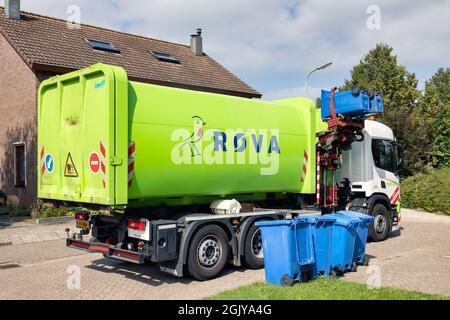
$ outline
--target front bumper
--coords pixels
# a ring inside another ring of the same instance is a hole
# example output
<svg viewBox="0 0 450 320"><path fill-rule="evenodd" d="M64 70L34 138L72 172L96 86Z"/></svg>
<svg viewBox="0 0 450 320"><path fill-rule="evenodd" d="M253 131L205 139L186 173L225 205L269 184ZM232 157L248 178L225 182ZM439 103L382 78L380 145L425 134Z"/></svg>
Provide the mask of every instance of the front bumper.
<svg viewBox="0 0 450 320"><path fill-rule="evenodd" d="M89 242L80 240L76 240L68 238L66 240L66 246L72 248L89 252L96 253L103 253L106 257L124 261L131 262L137 264L144 264L145 260L145 256L141 253L127 250L119 249L111 245L99 242Z"/></svg>

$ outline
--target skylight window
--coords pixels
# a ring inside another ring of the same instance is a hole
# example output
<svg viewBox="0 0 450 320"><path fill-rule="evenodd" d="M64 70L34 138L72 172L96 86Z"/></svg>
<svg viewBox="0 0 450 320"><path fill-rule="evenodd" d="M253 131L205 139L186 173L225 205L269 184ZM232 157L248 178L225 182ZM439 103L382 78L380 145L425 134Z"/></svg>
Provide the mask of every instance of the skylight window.
<svg viewBox="0 0 450 320"><path fill-rule="evenodd" d="M120 50L114 47L111 43L94 40L91 40L87 39L88 44L94 49L98 50L111 52L116 53L120 53Z"/></svg>
<svg viewBox="0 0 450 320"><path fill-rule="evenodd" d="M169 54L154 51L150 51L151 54L160 61L166 62L179 64L180 62L178 59Z"/></svg>

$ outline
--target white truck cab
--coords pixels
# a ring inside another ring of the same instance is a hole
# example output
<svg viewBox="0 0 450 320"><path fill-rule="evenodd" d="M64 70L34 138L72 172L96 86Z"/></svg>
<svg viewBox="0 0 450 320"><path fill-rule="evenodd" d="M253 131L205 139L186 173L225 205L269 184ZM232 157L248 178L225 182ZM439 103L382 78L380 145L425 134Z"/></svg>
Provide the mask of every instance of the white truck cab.
<svg viewBox="0 0 450 320"><path fill-rule="evenodd" d="M369 230L369 237L375 241L383 241L391 231L397 231L400 227L400 180L398 174L403 165L402 154L402 147L396 143L392 130L387 126L379 122L371 120L365 120L364 140L352 143L352 149L342 153L342 164L339 175L340 181L345 181L350 192L351 202L349 202L348 209L372 215L375 219L373 225Z"/></svg>

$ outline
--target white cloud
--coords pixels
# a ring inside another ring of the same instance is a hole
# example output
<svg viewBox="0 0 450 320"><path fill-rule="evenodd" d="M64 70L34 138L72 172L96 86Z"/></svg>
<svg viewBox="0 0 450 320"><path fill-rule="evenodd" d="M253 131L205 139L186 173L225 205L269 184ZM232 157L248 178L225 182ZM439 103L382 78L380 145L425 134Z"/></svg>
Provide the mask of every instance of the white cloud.
<svg viewBox="0 0 450 320"><path fill-rule="evenodd" d="M131 1L121 0L45 0L37 1L25 0L22 7L32 11L66 18L66 7L72 4L81 5L83 22L183 43L189 43L189 36L198 26L204 29L204 45L205 51L235 73L251 83L265 88L269 93L279 91L280 84L272 79L283 79L283 85L293 92L298 89L295 84L310 70L326 61L334 61L332 73L321 73L315 78L323 84L328 83L327 78L342 83L352 66L357 63L361 56L380 42L385 42L394 47L400 62L405 64L410 71L428 69L430 75L440 66L448 66L450 51L450 0L427 1L415 0L376 0L343 0L337 1L315 0L245 0L212 1L208 0L135 0ZM381 30L370 30L366 27L367 7L373 4L379 6L381 11Z"/></svg>
<svg viewBox="0 0 450 320"><path fill-rule="evenodd" d="M263 95L262 99L268 101L287 98L301 97L305 97L305 87L303 86L295 87L270 91ZM308 97L314 101L321 95L321 88L308 86Z"/></svg>

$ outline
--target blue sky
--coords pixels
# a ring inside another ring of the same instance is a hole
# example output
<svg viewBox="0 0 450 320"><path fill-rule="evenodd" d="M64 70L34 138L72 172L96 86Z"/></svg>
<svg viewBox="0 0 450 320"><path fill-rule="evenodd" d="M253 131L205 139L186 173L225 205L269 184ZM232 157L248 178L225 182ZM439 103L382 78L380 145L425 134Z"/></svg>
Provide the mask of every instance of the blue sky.
<svg viewBox="0 0 450 320"><path fill-rule="evenodd" d="M328 61L334 62L331 68L315 73L310 79L309 86L310 97L315 99L320 93L320 89L341 85L350 75L350 69L367 52L379 42L384 42L392 46L400 61L410 71L416 73L420 81L419 88L440 67L450 67L450 0L423 1L419 0L342 0L338 1L312 0L242 0L215 1L211 0L96 0L42 0L38 1L22 0L22 6L24 10L65 19L70 16L66 9L71 5L77 5L81 10L81 22L166 40L188 44L190 37L197 27L203 28L204 49L207 53L262 93L264 99L271 99L304 95L304 77L312 69Z"/></svg>

